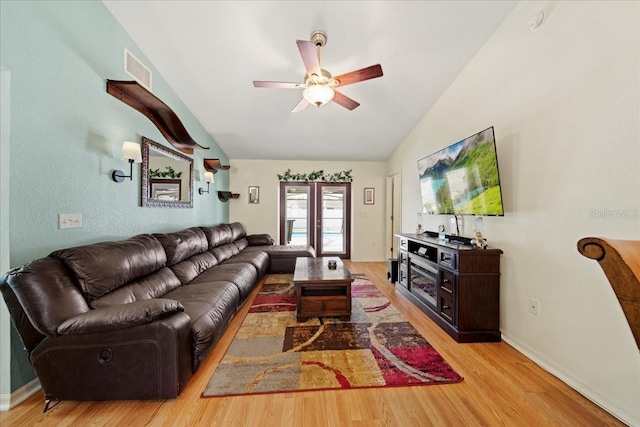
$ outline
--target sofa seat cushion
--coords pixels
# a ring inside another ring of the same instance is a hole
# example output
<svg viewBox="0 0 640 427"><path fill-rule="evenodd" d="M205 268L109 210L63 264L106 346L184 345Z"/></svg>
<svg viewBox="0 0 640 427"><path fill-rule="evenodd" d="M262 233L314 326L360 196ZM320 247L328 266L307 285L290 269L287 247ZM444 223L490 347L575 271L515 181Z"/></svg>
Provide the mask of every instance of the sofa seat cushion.
<svg viewBox="0 0 640 427"><path fill-rule="evenodd" d="M262 251L243 251L231 258L224 262L224 264L243 263L249 263L255 267L259 278L263 276L267 271L269 267L269 257L267 253Z"/></svg>
<svg viewBox="0 0 640 427"><path fill-rule="evenodd" d="M239 291L236 285L227 281L212 281L182 286L164 296L178 301L184 308L184 312L191 318L192 324L191 328L193 349L193 370L196 370L213 346L220 338L233 317L239 305Z"/></svg>
<svg viewBox="0 0 640 427"><path fill-rule="evenodd" d="M240 302L242 304L246 300L253 288L257 283L258 279L258 275L255 267L252 264L239 262L235 263L220 264L209 269L198 276L192 282L185 286L191 286L194 284L216 281L227 281L236 285L240 293Z"/></svg>
<svg viewBox="0 0 640 427"><path fill-rule="evenodd" d="M270 259L269 273L293 273L295 268L295 262L297 257L315 257L315 251L312 246L300 245L265 245L261 246L248 246L242 251L244 252L263 251L267 253Z"/></svg>
<svg viewBox="0 0 640 427"><path fill-rule="evenodd" d="M274 245L272 246L267 246L267 252L269 256L273 259L279 259L288 258L286 259L301 257L315 257L315 251L312 246L302 245Z"/></svg>

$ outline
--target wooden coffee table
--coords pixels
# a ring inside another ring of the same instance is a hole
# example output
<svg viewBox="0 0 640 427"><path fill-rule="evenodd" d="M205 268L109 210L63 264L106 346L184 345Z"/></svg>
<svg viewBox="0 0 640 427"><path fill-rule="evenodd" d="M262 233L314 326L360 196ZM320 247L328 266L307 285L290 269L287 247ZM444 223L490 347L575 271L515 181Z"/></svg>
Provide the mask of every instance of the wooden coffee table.
<svg viewBox="0 0 640 427"><path fill-rule="evenodd" d="M325 257L319 258L297 257L293 279L296 293L296 314L298 323L304 321L311 317L340 317L346 319L350 318L351 312L351 284L354 280L349 271L338 257ZM336 261L336 269L327 268L329 260Z"/></svg>

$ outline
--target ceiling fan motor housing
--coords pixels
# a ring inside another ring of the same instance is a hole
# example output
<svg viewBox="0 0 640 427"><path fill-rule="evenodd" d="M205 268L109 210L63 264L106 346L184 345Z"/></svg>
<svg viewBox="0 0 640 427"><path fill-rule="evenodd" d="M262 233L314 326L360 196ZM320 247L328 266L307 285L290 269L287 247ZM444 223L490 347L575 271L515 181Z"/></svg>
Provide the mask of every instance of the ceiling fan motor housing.
<svg viewBox="0 0 640 427"><path fill-rule="evenodd" d="M326 45L327 39L327 35L324 31L318 30L311 32L311 35L310 40L318 47L322 47Z"/></svg>

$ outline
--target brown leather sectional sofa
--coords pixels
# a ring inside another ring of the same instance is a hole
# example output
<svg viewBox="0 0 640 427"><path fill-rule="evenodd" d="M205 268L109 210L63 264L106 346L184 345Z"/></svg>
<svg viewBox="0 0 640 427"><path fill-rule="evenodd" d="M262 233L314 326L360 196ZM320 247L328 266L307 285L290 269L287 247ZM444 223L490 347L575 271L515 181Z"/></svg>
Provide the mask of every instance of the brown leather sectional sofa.
<svg viewBox="0 0 640 427"><path fill-rule="evenodd" d="M292 272L296 256L316 256L312 247L275 245L268 235L246 235L242 224L233 223L209 227L195 227L172 233L139 235L123 241L106 242L55 251L48 256L8 272L0 281L0 288L42 387L47 401L71 400L156 399L175 398L220 338L233 317L266 272Z"/></svg>

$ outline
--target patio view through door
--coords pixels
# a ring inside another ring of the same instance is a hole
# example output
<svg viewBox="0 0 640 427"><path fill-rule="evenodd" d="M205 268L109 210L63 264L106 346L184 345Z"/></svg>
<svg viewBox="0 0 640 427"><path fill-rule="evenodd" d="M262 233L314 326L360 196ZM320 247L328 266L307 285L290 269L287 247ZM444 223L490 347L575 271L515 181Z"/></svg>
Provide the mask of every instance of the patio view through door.
<svg viewBox="0 0 640 427"><path fill-rule="evenodd" d="M350 258L351 187L350 183L335 183L313 182L309 183L295 182L280 182L280 244L310 245L315 248L317 256L338 256L346 259Z"/></svg>

